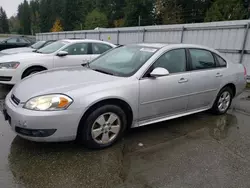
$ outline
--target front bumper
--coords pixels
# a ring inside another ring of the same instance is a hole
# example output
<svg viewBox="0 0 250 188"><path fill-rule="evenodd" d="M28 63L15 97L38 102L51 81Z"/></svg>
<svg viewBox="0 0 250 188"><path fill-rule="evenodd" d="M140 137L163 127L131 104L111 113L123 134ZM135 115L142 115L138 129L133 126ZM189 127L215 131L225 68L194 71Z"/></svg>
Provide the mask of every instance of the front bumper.
<svg viewBox="0 0 250 188"><path fill-rule="evenodd" d="M18 75L18 73L17 69L0 69L0 83L3 84L15 85L19 80L20 82L21 77L20 79L20 75Z"/></svg>
<svg viewBox="0 0 250 188"><path fill-rule="evenodd" d="M68 110L60 111L49 111L45 112L28 110L23 108L23 104L16 105L10 98L8 94L5 101L5 109L9 118L9 122L12 130L21 137L22 137L28 140L40 142L53 142L68 141L75 140L77 133L79 122L81 115L79 111ZM44 137L35 135L31 136L27 136L30 134L20 133L20 128L28 131L37 130L37 131L42 130L57 130L50 136L46 136Z"/></svg>

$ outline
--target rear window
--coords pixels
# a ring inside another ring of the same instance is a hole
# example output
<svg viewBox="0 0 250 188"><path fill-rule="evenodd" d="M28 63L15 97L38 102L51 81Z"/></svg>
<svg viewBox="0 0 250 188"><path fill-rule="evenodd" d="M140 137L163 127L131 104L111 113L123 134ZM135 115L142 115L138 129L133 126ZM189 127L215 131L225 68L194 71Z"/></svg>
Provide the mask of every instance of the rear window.
<svg viewBox="0 0 250 188"><path fill-rule="evenodd" d="M193 70L208 69L216 67L216 64L212 53L206 50L200 49L189 49L192 61L192 66Z"/></svg>
<svg viewBox="0 0 250 188"><path fill-rule="evenodd" d="M227 66L227 62L222 58L218 55L216 54L215 53L215 57L219 65L219 67L226 67Z"/></svg>

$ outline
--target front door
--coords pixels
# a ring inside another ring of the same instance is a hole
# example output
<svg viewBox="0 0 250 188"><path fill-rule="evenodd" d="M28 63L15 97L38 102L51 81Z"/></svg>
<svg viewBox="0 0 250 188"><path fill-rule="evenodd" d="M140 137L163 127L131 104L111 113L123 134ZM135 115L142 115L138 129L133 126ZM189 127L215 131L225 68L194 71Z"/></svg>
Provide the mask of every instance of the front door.
<svg viewBox="0 0 250 188"><path fill-rule="evenodd" d="M82 64L91 60L91 56L89 48L89 43L76 43L69 46L62 50L68 52L68 55L64 56L55 56L54 59L54 67L66 67L75 66L79 66Z"/></svg>
<svg viewBox="0 0 250 188"><path fill-rule="evenodd" d="M139 124L143 124L149 121L153 121L165 117L181 113L185 113L187 109L189 89L189 78L190 74L187 70L187 58L185 49L175 49L167 52L158 59L148 71L150 73L154 69L160 67L164 68L168 70L170 74L167 76L155 78L150 77L148 73L139 81L140 86L139 111Z"/></svg>

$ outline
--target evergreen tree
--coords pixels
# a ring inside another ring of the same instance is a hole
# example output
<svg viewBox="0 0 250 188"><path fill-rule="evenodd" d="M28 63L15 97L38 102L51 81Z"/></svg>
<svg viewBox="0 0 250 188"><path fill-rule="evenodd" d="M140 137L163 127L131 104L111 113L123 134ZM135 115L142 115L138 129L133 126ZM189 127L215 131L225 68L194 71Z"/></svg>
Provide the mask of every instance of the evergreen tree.
<svg viewBox="0 0 250 188"><path fill-rule="evenodd" d="M153 6L154 4L152 0L126 0L126 6L124 10L125 12L125 26L137 26L139 21L139 15L141 19L141 25L152 25L154 22L153 17Z"/></svg>
<svg viewBox="0 0 250 188"><path fill-rule="evenodd" d="M247 10L245 9L242 1L236 0L216 0L207 12L206 14L205 21L209 21L207 22L214 21L218 21L235 20L242 19L246 18L247 14Z"/></svg>
<svg viewBox="0 0 250 188"><path fill-rule="evenodd" d="M40 6L39 1L40 0L32 0L30 3L30 14L31 24L31 28L32 34L39 33L40 31L40 24L39 26L40 21L39 6Z"/></svg>
<svg viewBox="0 0 250 188"><path fill-rule="evenodd" d="M18 10L18 17L20 21L20 32L21 34L25 34L27 35L31 34L31 18L30 7L27 1L28 0L24 0L24 2L19 5Z"/></svg>
<svg viewBox="0 0 250 188"><path fill-rule="evenodd" d="M84 23L85 16L89 11L90 13L91 9L86 11L85 13L85 8L88 6L90 6L86 0L86 5L84 0L73 0L75 1L70 0L66 0L64 10L64 26L65 30L69 30L80 29L82 24Z"/></svg>
<svg viewBox="0 0 250 188"><path fill-rule="evenodd" d="M9 26L8 19L6 13L3 9L4 8L0 7L0 33L9 33Z"/></svg>

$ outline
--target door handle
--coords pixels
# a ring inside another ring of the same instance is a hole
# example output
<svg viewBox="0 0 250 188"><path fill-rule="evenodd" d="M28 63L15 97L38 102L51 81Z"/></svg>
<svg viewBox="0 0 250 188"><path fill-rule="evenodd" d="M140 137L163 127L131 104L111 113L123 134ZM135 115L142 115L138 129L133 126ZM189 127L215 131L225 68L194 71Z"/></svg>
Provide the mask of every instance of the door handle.
<svg viewBox="0 0 250 188"><path fill-rule="evenodd" d="M221 77L224 76L220 73L217 73L216 76L217 77Z"/></svg>
<svg viewBox="0 0 250 188"><path fill-rule="evenodd" d="M180 83L184 83L188 82L188 79L182 78L177 82Z"/></svg>

